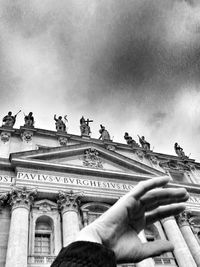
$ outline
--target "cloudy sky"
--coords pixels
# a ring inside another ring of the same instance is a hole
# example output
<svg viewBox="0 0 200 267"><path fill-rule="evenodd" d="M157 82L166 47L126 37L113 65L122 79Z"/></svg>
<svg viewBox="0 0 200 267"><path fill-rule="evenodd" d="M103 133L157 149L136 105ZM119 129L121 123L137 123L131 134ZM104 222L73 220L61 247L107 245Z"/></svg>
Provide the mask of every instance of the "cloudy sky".
<svg viewBox="0 0 200 267"><path fill-rule="evenodd" d="M145 136L156 152L174 154L173 146L176 141L184 148L186 154L200 162L200 1L189 0L78 0L0 0L0 120L10 109L14 113L21 109L24 113L33 112L36 120L35 127L52 130L56 129L52 115L68 115L69 123L68 133L80 134L79 120L82 115L95 121L91 123L92 137L99 138L99 124L104 124L115 141L124 143L123 135L126 130L137 142L137 134ZM23 124L23 112L17 118L16 128Z"/></svg>

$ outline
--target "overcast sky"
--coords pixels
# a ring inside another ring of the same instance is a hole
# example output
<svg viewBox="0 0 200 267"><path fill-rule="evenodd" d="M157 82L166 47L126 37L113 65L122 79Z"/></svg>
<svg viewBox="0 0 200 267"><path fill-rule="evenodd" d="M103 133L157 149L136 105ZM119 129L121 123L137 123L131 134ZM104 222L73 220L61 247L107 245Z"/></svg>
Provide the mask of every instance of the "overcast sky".
<svg viewBox="0 0 200 267"><path fill-rule="evenodd" d="M174 154L173 146L176 141L183 147L186 154L200 162L200 1L196 0L93 0L0 0L0 120L10 110L14 113L21 109L26 114L32 110L35 117L35 127L52 130L56 129L52 115L68 115L69 125L68 133L80 134L79 121L82 115L95 121L91 123L92 137L99 138L99 124L105 125L114 141L126 143L123 138L125 130L138 142L137 134L142 135L150 142L155 152ZM16 128L24 124L22 112L17 118Z"/></svg>

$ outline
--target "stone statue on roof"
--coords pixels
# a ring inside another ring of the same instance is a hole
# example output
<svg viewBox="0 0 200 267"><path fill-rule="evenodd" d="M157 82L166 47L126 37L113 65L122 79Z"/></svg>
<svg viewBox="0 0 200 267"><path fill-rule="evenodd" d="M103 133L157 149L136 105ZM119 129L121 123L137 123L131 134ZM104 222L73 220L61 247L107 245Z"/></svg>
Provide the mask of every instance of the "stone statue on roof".
<svg viewBox="0 0 200 267"><path fill-rule="evenodd" d="M184 149L179 146L181 145L178 145L177 141L174 145L174 149L176 154L178 155L176 156L182 157L186 157L184 151L182 150Z"/></svg>
<svg viewBox="0 0 200 267"><path fill-rule="evenodd" d="M4 117L2 121L3 121L3 126L12 127L13 127L16 121L16 118L19 112L20 113L21 111L21 109L18 113L13 116L11 111L10 110L6 116L4 116Z"/></svg>
<svg viewBox="0 0 200 267"><path fill-rule="evenodd" d="M101 134L99 138L100 139L102 139L102 141L107 140L112 140L110 138L110 134L109 133L105 128L105 126L101 125L100 124L101 129L100 127L99 133Z"/></svg>
<svg viewBox="0 0 200 267"><path fill-rule="evenodd" d="M55 121L56 129L58 131L66 132L66 122L68 121L67 119L67 115L64 116L64 120L63 121L62 116L58 116L60 117L56 118L56 113L54 116L54 119L56 122Z"/></svg>
<svg viewBox="0 0 200 267"><path fill-rule="evenodd" d="M80 127L81 135L84 136L90 136L91 131L90 128L89 123L92 122L93 122L93 120L85 119L83 115L80 120Z"/></svg>
<svg viewBox="0 0 200 267"><path fill-rule="evenodd" d="M33 113L31 112L29 112L29 114L24 116L24 120L25 122L24 126L30 127L34 127L34 120Z"/></svg>
<svg viewBox="0 0 200 267"><path fill-rule="evenodd" d="M139 147L139 145L134 139L133 140L131 136L129 136L128 132L125 132L124 137L125 141L126 139L127 144L131 146L135 146Z"/></svg>
<svg viewBox="0 0 200 267"><path fill-rule="evenodd" d="M144 136L140 137L138 134L139 141L143 149L148 150L150 150L150 143L146 141Z"/></svg>

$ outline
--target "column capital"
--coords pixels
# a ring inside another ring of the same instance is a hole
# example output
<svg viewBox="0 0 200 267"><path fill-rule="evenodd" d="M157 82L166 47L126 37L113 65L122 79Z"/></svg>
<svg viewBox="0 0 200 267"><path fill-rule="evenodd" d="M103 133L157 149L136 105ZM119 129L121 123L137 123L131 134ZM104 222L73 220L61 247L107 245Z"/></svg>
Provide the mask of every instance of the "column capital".
<svg viewBox="0 0 200 267"><path fill-rule="evenodd" d="M183 212L176 216L177 224L178 222L179 227L188 226L190 225L189 218L190 220L191 214L189 211L183 211Z"/></svg>
<svg viewBox="0 0 200 267"><path fill-rule="evenodd" d="M58 202L57 200L58 205L62 212L63 213L70 211L73 211L78 212L80 203L80 198L81 194L80 192L76 193L71 190L72 191L59 191L58 198Z"/></svg>
<svg viewBox="0 0 200 267"><path fill-rule="evenodd" d="M25 186L23 187L19 187L13 186L9 194L9 202L12 207L12 210L16 208L21 207L29 209L32 204L37 193L37 190L35 189L28 190Z"/></svg>

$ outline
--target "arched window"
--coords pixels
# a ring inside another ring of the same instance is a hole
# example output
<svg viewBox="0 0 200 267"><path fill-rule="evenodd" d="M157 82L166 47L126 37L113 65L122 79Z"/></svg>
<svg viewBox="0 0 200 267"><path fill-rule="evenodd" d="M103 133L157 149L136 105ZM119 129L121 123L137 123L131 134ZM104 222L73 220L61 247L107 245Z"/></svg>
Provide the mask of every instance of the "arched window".
<svg viewBox="0 0 200 267"><path fill-rule="evenodd" d="M51 218L47 216L42 216L37 219L35 227L35 233L34 252L35 254L44 255L48 255L52 254L53 248L53 223Z"/></svg>

